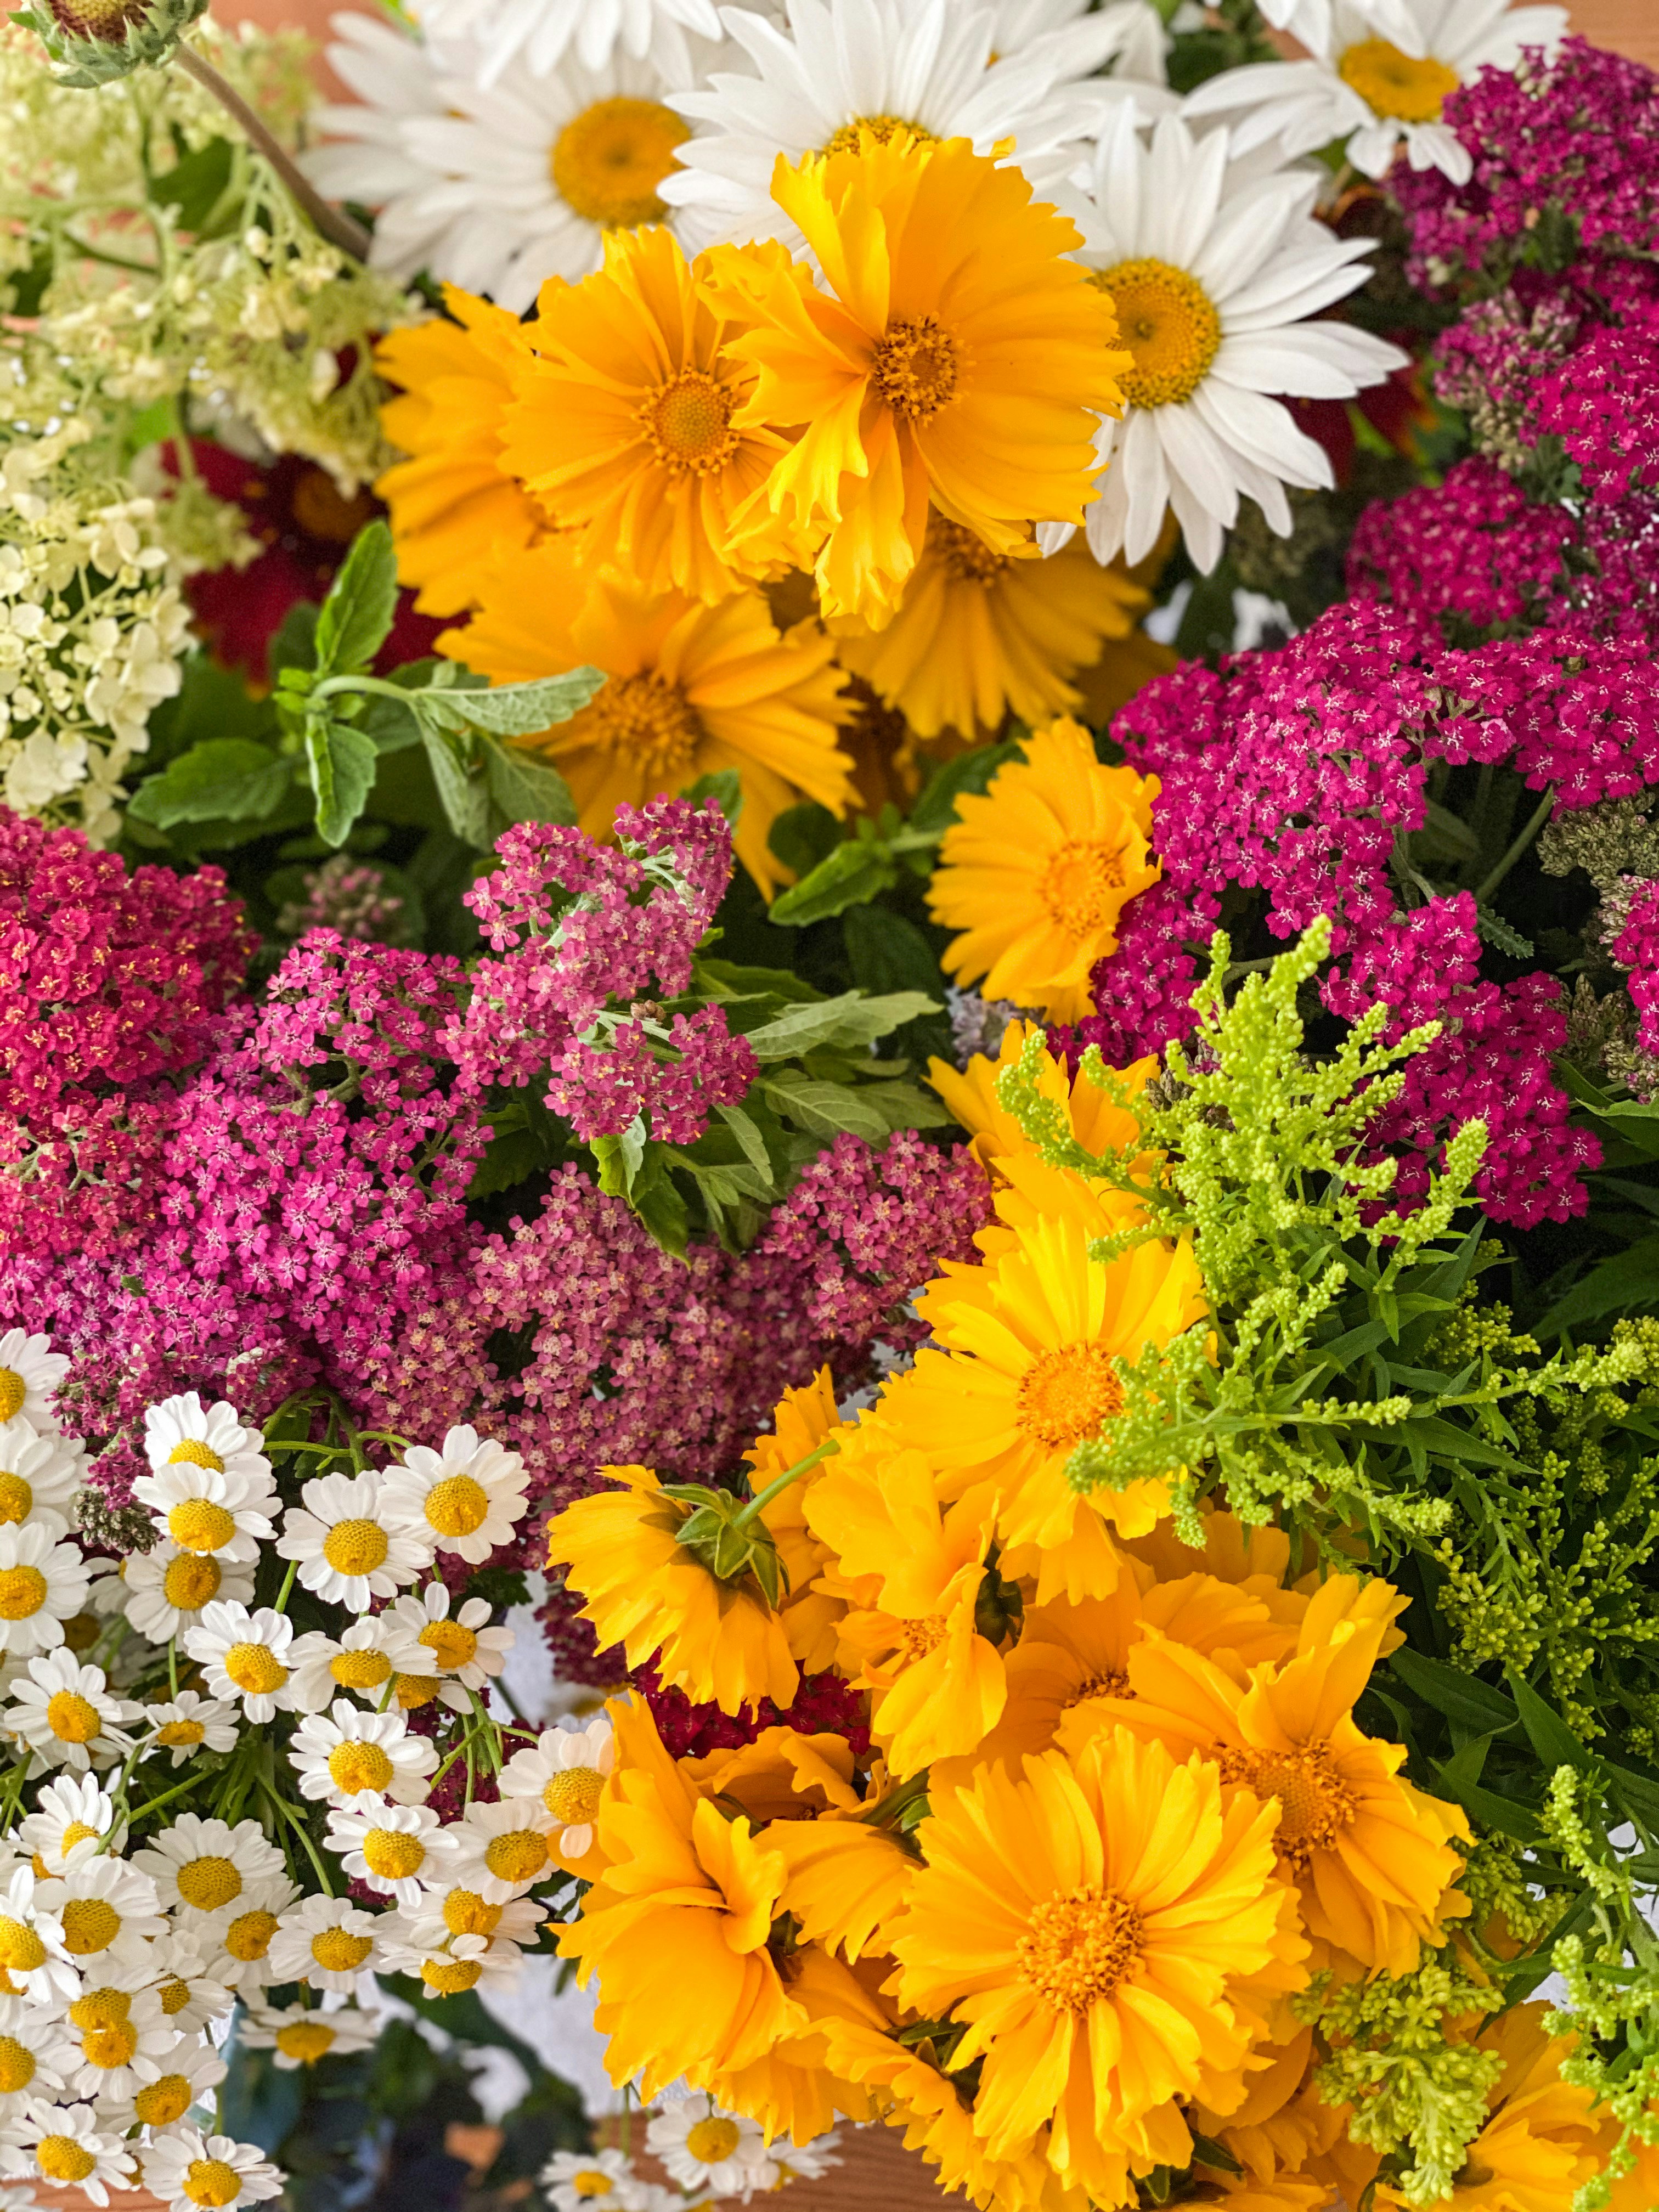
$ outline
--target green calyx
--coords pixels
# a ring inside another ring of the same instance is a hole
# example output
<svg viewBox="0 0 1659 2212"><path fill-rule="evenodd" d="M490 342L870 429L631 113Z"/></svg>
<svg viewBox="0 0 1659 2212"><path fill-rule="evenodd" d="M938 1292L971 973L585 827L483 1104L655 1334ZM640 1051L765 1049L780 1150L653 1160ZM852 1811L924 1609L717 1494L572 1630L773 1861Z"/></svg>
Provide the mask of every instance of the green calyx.
<svg viewBox="0 0 1659 2212"><path fill-rule="evenodd" d="M765 1505L840 1446L830 1437L748 1499L713 1486L692 1483L662 1486L662 1494L690 1509L676 1533L678 1540L720 1581L734 1583L752 1574L769 1605L776 1607L781 1591L787 1593L788 1578L763 1516Z"/></svg>
<svg viewBox="0 0 1659 2212"><path fill-rule="evenodd" d="M59 82L72 87L94 88L168 60L184 33L205 13L207 0L42 0L42 3L17 11L10 19L33 30L47 51Z"/></svg>

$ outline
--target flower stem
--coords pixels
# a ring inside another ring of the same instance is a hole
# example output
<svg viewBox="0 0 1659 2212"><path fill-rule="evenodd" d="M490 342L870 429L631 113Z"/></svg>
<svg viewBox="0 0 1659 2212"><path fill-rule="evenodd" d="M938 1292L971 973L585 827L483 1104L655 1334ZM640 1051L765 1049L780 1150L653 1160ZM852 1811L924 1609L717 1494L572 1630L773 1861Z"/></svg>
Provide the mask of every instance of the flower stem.
<svg viewBox="0 0 1659 2212"><path fill-rule="evenodd" d="M355 219L325 199L307 180L258 113L209 60L182 40L174 50L179 65L217 100L279 178L295 202L325 239L361 263L368 260L370 243L369 234Z"/></svg>
<svg viewBox="0 0 1659 2212"><path fill-rule="evenodd" d="M1529 848L1550 816L1554 804L1555 795L1553 785L1548 787L1528 820L1474 894L1477 905L1489 901L1492 894Z"/></svg>
<svg viewBox="0 0 1659 2212"><path fill-rule="evenodd" d="M744 1528L760 1516L767 1505L805 1472L825 1457L840 1450L838 1442L832 1437L824 1440L811 1452L786 1470L760 1492L734 1516L732 1525L735 1528Z"/></svg>

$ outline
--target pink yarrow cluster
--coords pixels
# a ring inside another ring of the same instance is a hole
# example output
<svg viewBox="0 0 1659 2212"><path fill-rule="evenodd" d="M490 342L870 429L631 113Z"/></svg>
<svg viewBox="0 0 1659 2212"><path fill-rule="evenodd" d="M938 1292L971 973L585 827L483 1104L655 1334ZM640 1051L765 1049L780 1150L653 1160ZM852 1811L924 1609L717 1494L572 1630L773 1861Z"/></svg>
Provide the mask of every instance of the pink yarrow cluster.
<svg viewBox="0 0 1659 2212"><path fill-rule="evenodd" d="M1659 883L1650 883L1635 890L1623 928L1612 947L1613 957L1628 972L1626 986L1638 1017L1638 1042L1649 1053L1659 1053Z"/></svg>

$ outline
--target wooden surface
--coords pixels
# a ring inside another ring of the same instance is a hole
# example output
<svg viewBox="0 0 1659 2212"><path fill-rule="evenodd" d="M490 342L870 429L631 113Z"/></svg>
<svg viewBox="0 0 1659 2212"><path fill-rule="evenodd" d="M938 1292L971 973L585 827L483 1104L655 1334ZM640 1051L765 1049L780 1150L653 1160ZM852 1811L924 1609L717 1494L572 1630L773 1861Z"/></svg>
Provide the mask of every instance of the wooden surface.
<svg viewBox="0 0 1659 2212"><path fill-rule="evenodd" d="M879 2124L857 2129L844 2124L839 2129L841 2164L819 2180L791 2182L777 2200L778 2212L945 2212L967 2202L958 2195L942 2192L926 2162L904 2152L898 2133ZM638 2150L639 2123L635 2123L634 2161L646 2179L661 2182L668 2178L655 2161ZM603 2141L617 2142L617 2123L611 2121L601 2131Z"/></svg>

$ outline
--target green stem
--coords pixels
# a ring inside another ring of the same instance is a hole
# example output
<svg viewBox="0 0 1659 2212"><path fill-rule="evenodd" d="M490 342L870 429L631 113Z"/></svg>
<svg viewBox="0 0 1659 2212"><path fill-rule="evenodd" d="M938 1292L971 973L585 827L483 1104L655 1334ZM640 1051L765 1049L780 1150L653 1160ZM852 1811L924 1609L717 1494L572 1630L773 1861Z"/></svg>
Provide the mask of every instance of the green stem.
<svg viewBox="0 0 1659 2212"><path fill-rule="evenodd" d="M1549 817L1553 807L1555 796L1553 785L1547 788L1530 817L1474 894L1477 904L1486 902L1529 848Z"/></svg>
<svg viewBox="0 0 1659 2212"><path fill-rule="evenodd" d="M130 1825L135 1824L150 1813L197 1786L197 1778L190 1775L185 1780L178 1784L160 1796L131 1809L128 1818Z"/></svg>
<svg viewBox="0 0 1659 2212"><path fill-rule="evenodd" d="M167 1647L167 1656L170 1695L176 1701L179 1692L177 1663L177 1642L176 1637L169 1640Z"/></svg>
<svg viewBox="0 0 1659 2212"><path fill-rule="evenodd" d="M324 238L361 264L368 262L370 234L355 219L325 199L301 173L292 158L257 112L204 57L182 40L173 52L179 67L219 101L263 158L277 174L290 197Z"/></svg>
<svg viewBox="0 0 1659 2212"><path fill-rule="evenodd" d="M316 1874L324 1893L332 1899L335 1894L325 1865L319 1855L307 1829L294 1811L264 1777L259 1777L258 1785L282 1819L286 1821L301 1844Z"/></svg>
<svg viewBox="0 0 1659 2212"><path fill-rule="evenodd" d="M286 1574L273 1609L279 1615L284 1615L297 1573L298 1561L290 1561L288 1565Z"/></svg>
<svg viewBox="0 0 1659 2212"><path fill-rule="evenodd" d="M778 1476L757 1494L734 1517L731 1526L740 1529L762 1515L765 1507L806 1471L827 1456L837 1453L840 1448L837 1440L831 1437L824 1440L812 1451Z"/></svg>

